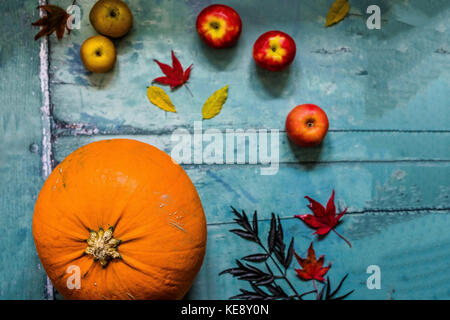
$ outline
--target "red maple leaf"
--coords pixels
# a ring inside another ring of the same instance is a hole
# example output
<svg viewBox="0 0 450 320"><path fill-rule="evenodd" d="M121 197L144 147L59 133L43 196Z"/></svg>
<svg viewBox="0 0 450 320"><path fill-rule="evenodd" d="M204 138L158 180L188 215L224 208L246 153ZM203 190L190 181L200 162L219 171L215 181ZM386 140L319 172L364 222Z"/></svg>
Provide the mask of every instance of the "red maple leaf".
<svg viewBox="0 0 450 320"><path fill-rule="evenodd" d="M172 89L182 85L189 79L190 73L192 66L192 64L184 71L181 64L172 50L172 66L162 63L155 59L154 61L157 63L162 71L166 76L156 78L152 81L165 85L169 85Z"/></svg>
<svg viewBox="0 0 450 320"><path fill-rule="evenodd" d="M316 257L315 252L313 248L313 243L311 243L308 250L308 254L306 259L301 258L297 253L294 253L297 260L302 269L295 269L298 276L303 280L308 281L310 280L325 281L324 276L328 271L331 267L331 262L327 267L323 267L324 261L324 255L320 256L317 260Z"/></svg>
<svg viewBox="0 0 450 320"><path fill-rule="evenodd" d="M305 198L309 200L310 204L307 206L310 208L314 215L307 214L301 215L295 215L295 217L300 219L311 228L316 229L314 233L320 236L324 236L332 230L341 238L351 247L350 242L340 235L334 228L339 224L340 220L347 210L347 208L336 216L336 208L334 202L334 196L335 194L334 189L325 209L320 203L307 196Z"/></svg>

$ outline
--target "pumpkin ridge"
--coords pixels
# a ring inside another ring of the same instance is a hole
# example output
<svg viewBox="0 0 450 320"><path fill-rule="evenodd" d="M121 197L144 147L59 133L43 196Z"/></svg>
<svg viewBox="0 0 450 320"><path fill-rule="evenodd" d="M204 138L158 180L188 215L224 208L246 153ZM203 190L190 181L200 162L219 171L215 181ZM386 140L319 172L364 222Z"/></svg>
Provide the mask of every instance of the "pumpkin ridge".
<svg viewBox="0 0 450 320"><path fill-rule="evenodd" d="M114 226L115 230L118 230L118 224L122 219L125 212L129 206L133 199L138 193L138 191L141 191L145 189L152 181L149 179L145 184L135 189L130 195L126 203L122 209L121 208L121 213L118 218L116 222L112 225ZM157 194L152 194L152 196L148 198L149 201L155 199L157 196ZM145 207L141 210L136 214L135 213L135 218L143 211L148 208L146 207ZM130 224L134 221L130 221L129 224Z"/></svg>
<svg viewBox="0 0 450 320"><path fill-rule="evenodd" d="M173 270L177 271L180 269L178 268L173 268L169 266L165 266L157 265L156 264L145 261L146 262L140 261L138 261L140 260L135 258L134 259L133 254L130 254L127 253L122 255L128 257L126 258L121 259L124 261L129 261L130 258L143 265L148 266L152 268L158 268L164 270L175 271ZM204 248L198 248L200 250ZM187 249L186 251L188 251ZM161 254L163 254L162 252ZM126 259L128 260L125 260Z"/></svg>
<svg viewBox="0 0 450 320"><path fill-rule="evenodd" d="M142 268L137 267L134 265L130 263L128 259L123 257L122 260L123 263L128 267L138 272L148 276L154 279L159 281L161 279L156 276L148 272L141 269Z"/></svg>
<svg viewBox="0 0 450 320"><path fill-rule="evenodd" d="M124 284L121 278L117 272L116 273L116 268L112 267L114 268L110 268L111 272L112 273L113 273L115 281L119 284L118 285L124 289L124 291L127 295L128 297L128 293L132 291L129 287ZM133 295L133 300L135 299Z"/></svg>
<svg viewBox="0 0 450 320"><path fill-rule="evenodd" d="M67 234L67 232L63 232L59 229L45 222L40 224L44 225L47 228L51 229L53 231L66 235L70 236L65 239L76 242L85 242L86 238L82 238L81 236L77 236L72 234Z"/></svg>
<svg viewBox="0 0 450 320"><path fill-rule="evenodd" d="M64 268L65 265L72 264L76 261L84 257L84 251L82 251L82 252L78 254L79 255L75 257L70 259L69 261L63 263L59 262L54 263L54 267L55 266L58 264L63 264L59 267ZM67 273L65 269L64 271L59 277L59 279L61 279L65 276L67 276L71 275Z"/></svg>
<svg viewBox="0 0 450 320"><path fill-rule="evenodd" d="M56 203L52 203L52 209L53 209L58 212L61 216L65 216L64 211L54 204ZM57 228L56 228L50 224L45 221L41 222L40 223L54 230L61 231ZM80 221L78 215L74 214L71 215L74 216L75 216L80 224L82 225L83 229L89 230L81 220ZM75 223L69 219L68 221L70 221L75 227L76 225L76 223ZM80 240L84 241L86 239L80 237ZM33 216L33 225L35 220ZM38 209L36 205L35 211L37 209ZM49 199L49 201L52 201L52 199ZM45 188L45 183L44 186Z"/></svg>
<svg viewBox="0 0 450 320"><path fill-rule="evenodd" d="M177 203L177 207L182 208L186 206L195 200L198 200L199 198L198 194L195 192L193 192L192 197L182 203ZM130 239L126 239L126 233L129 233L125 230L122 230L123 235L122 238L123 239L122 244L137 240L142 239L145 234L142 236L139 235L134 237ZM144 207L137 215L135 215L134 219L137 219L144 210L149 209L148 207ZM175 183L169 188L175 187L176 183ZM168 189L167 191L163 193L170 193ZM129 224L132 224L134 220L129 222ZM158 195L154 196L158 198ZM158 210L158 207L154 208ZM144 233L146 233L145 230Z"/></svg>
<svg viewBox="0 0 450 320"><path fill-rule="evenodd" d="M130 253L149 253L162 254L166 253L166 251L162 251L146 250L142 250L138 251L131 249L126 249L126 251L133 251ZM184 252L192 250L196 250L198 249L200 250L205 248L206 246L204 245L202 246L197 246L183 249L175 250L171 250L171 252L177 253Z"/></svg>
<svg viewBox="0 0 450 320"><path fill-rule="evenodd" d="M87 279L87 276L92 274L91 270L93 270L94 269L96 265L95 261L92 260L90 264L88 269L83 273L82 277L83 279Z"/></svg>
<svg viewBox="0 0 450 320"><path fill-rule="evenodd" d="M82 251L80 252L76 252L70 253L66 255L60 256L58 260L52 262L52 266L55 267L59 268L59 267L63 268L64 266L77 260L81 258L83 255ZM76 256L74 257L69 257L71 256ZM69 258L69 260L66 259Z"/></svg>
<svg viewBox="0 0 450 320"><path fill-rule="evenodd" d="M187 278L177 276L179 273L185 271L180 268L173 268L166 266L160 266L148 263L149 262L143 262L136 259L127 254L123 254L123 258L122 261L130 267L135 270L143 273L161 282L167 280L172 283L175 282L179 284L189 282ZM165 271L164 273L164 277L158 276L154 276L148 272L149 268L151 270L155 270L155 273L159 275L161 270ZM138 264L142 265L146 267L151 267L145 269L148 271L143 271L143 268L137 266Z"/></svg>
<svg viewBox="0 0 450 320"><path fill-rule="evenodd" d="M76 203L74 203L72 198L69 194L67 188L63 188L64 198L65 201L70 201L71 204L70 207L77 208ZM81 225L81 226L89 232L89 228L81 219L78 214L74 213L76 214L72 214ZM62 175L61 170L64 166L63 164L65 161L64 159L55 169L56 172L58 172ZM59 208L55 205L53 205L53 208L62 214L64 214L64 210L63 210ZM67 171L70 167L70 162L67 162L65 167L62 171ZM61 178L64 180L64 177ZM85 239L82 240L85 241ZM59 167L60 169L57 168Z"/></svg>

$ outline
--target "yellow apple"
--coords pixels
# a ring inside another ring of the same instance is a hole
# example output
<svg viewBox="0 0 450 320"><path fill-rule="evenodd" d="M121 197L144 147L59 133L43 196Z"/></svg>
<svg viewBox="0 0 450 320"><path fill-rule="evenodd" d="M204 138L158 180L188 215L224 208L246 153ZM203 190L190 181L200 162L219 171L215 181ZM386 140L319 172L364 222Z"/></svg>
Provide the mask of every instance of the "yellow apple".
<svg viewBox="0 0 450 320"><path fill-rule="evenodd" d="M82 62L86 69L95 73L102 73L106 72L110 70L114 67L116 60L116 51L113 42L108 38L100 35L96 35L85 40L80 49L80 54Z"/></svg>
<svg viewBox="0 0 450 320"><path fill-rule="evenodd" d="M98 0L92 8L89 16L91 24L97 32L106 36L117 38L121 37L128 33L132 26L133 22L133 15L127 4L121 0Z"/></svg>

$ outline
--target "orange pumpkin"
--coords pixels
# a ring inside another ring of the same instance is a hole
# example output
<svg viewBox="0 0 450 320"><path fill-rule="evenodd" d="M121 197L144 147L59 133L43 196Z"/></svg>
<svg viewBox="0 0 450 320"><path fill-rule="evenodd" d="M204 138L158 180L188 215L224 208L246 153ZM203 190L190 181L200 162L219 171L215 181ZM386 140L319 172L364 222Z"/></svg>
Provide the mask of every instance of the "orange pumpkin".
<svg viewBox="0 0 450 320"><path fill-rule="evenodd" d="M67 299L180 299L186 294L201 266L206 248L206 221L201 203L195 188L184 170L165 153L152 146L132 140L118 139L91 143L75 151L56 167L45 183L39 195L35 208L33 220L33 234L38 254L45 269L55 288Z"/></svg>

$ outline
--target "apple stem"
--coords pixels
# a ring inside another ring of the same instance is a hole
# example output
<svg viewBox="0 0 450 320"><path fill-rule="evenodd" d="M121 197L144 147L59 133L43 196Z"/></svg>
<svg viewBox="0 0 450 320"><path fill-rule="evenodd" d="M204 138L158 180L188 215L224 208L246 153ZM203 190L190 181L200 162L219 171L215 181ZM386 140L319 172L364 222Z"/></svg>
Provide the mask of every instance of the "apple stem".
<svg viewBox="0 0 450 320"><path fill-rule="evenodd" d="M348 244L350 248L352 247L351 243L341 235L333 228L332 230L342 239Z"/></svg>

